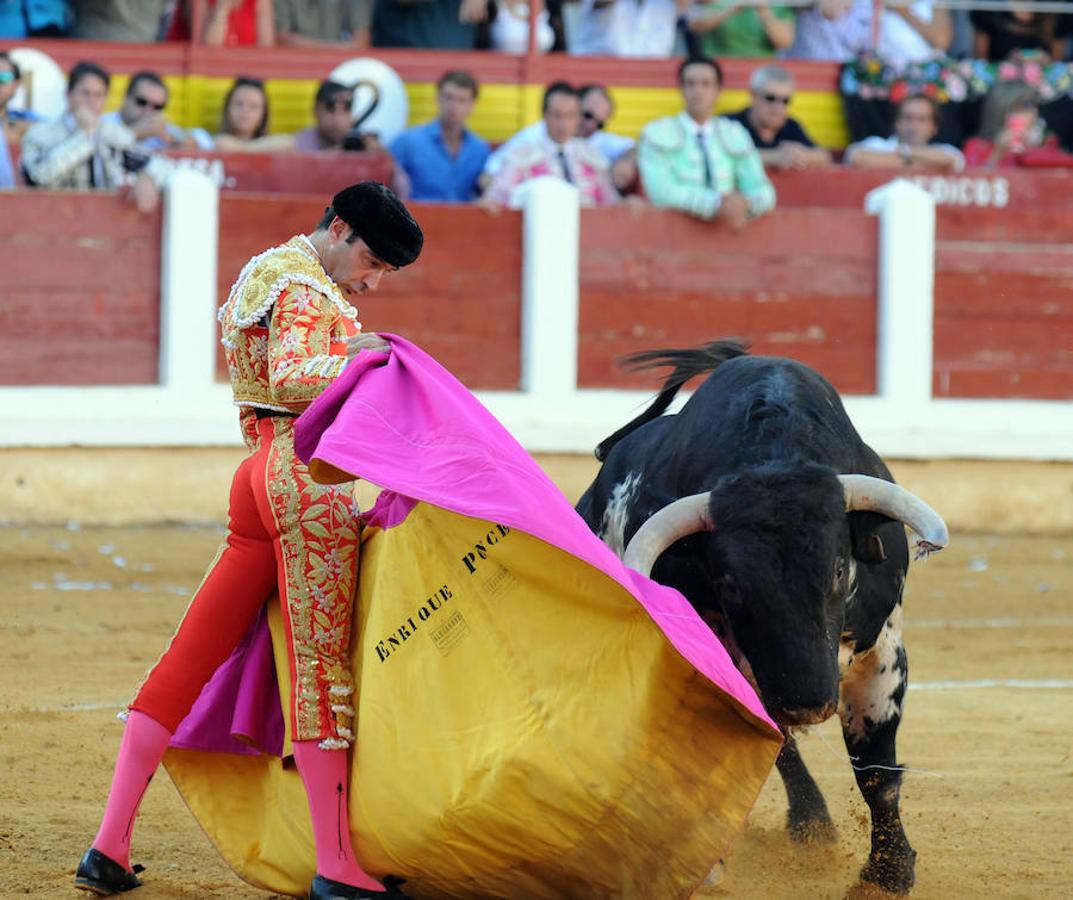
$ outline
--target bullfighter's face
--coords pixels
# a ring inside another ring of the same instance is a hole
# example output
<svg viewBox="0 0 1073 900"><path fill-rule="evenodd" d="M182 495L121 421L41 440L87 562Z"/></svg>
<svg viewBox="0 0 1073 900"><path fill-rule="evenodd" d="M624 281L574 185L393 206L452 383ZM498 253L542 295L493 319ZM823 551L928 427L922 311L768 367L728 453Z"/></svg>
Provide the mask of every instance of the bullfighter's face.
<svg viewBox="0 0 1073 900"><path fill-rule="evenodd" d="M328 236L322 252L322 262L326 271L332 279L349 298L353 299L357 296L376 289L385 273L395 271L394 267L378 258L361 238L353 239L352 228L336 216L328 229Z"/></svg>

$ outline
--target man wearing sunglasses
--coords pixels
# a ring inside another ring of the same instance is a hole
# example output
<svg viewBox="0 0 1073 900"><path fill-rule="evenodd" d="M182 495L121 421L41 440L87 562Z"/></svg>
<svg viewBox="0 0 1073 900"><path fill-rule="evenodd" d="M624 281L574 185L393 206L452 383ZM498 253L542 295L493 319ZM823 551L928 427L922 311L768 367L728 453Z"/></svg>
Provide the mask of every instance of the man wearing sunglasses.
<svg viewBox="0 0 1073 900"><path fill-rule="evenodd" d="M578 89L581 99L582 118L579 128L579 136L610 160L614 162L633 148L635 143L633 139L607 130L605 126L614 113L614 103L608 91L602 84L587 84Z"/></svg>
<svg viewBox="0 0 1073 900"><path fill-rule="evenodd" d="M141 70L131 76L122 105L118 110L103 115L100 121L118 123L130 130L134 137L139 151L145 154L171 149L183 148L208 150L212 148L212 138L202 129L185 130L167 121L164 115L169 99L169 92L162 78L156 72Z"/></svg>
<svg viewBox="0 0 1073 900"><path fill-rule="evenodd" d="M801 125L788 114L794 88L793 76L783 67L769 64L754 71L750 84L751 106L726 118L737 121L748 131L766 168L787 169L802 169L830 164L830 154L826 149L817 147Z"/></svg>

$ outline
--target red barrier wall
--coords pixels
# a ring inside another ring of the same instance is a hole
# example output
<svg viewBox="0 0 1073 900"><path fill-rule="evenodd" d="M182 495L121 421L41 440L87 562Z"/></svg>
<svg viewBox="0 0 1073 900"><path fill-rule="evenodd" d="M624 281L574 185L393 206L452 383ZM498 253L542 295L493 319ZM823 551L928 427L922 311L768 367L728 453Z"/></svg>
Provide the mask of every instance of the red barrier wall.
<svg viewBox="0 0 1073 900"><path fill-rule="evenodd" d="M520 378L521 214L513 211L491 216L476 207L414 204L410 206L425 232L426 248L416 264L385 277L377 291L359 302L360 316L366 330L396 332L421 345L472 389L518 389ZM220 208L219 301L223 302L235 277L249 258L293 234L311 231L325 208L323 198L236 194L222 194ZM219 378L227 380L220 355Z"/></svg>
<svg viewBox="0 0 1073 900"><path fill-rule="evenodd" d="M391 185L394 168L394 160L387 151L369 152L339 151L312 153L209 153L187 152L168 155L177 157L220 161L224 169L224 190L330 196L347 186L365 180L372 180Z"/></svg>
<svg viewBox="0 0 1073 900"><path fill-rule="evenodd" d="M874 218L852 210L785 210L752 223L741 235L733 235L718 226L669 212L646 209L630 213L608 209L582 212L579 349L579 384L583 387L652 387L658 378L652 373L631 376L621 373L616 361L626 353L661 347L690 347L725 335L746 337L755 352L790 356L814 366L845 393L874 394L875 379L877 223Z"/></svg>
<svg viewBox="0 0 1073 900"><path fill-rule="evenodd" d="M815 366L847 394L874 392L876 219L855 210L783 209L734 236L713 225L657 210L586 210L582 214L579 380L582 387L653 387L656 378L622 375L615 361L628 352L664 346L690 346L721 336L740 335L752 340L756 352L793 356ZM161 219L137 213L129 200L112 195L18 191L3 195L0 219L0 385L154 384L158 377ZM1073 399L1073 213L941 209L938 216L934 389L937 396ZM515 389L520 377L521 216L513 211L493 217L473 207L414 205L427 236L426 250L418 264L386 278L380 290L360 304L366 329L400 332L420 343L475 389ZM285 236L312 228L323 208L323 198L229 193L221 196L220 300L247 259Z"/></svg>
<svg viewBox="0 0 1073 900"><path fill-rule="evenodd" d="M779 207L834 207L862 209L867 193L897 177L907 178L930 192L939 206L983 210L1005 209L1014 210L1069 210L1073 194L1073 170L968 169L956 175L930 175L917 169L857 170L834 166L830 168L796 172L769 172L777 193Z"/></svg>
<svg viewBox="0 0 1073 900"><path fill-rule="evenodd" d="M580 84L597 82L618 86L674 86L679 59L630 59L628 66L615 57L585 57L562 54L539 55L532 58L490 52L377 49L363 54L346 46L307 48L210 47L178 43L134 44L69 40L1 40L0 49L27 46L42 50L66 70L82 59L93 59L115 73L127 73L147 68L165 75L195 74L230 78L239 73L258 78L321 78L338 64L362 54L380 59L396 70L404 81L434 81L446 70L459 68L471 71L481 83L545 84L558 79ZM793 73L798 90L837 91L839 65L825 62L785 61L784 65ZM728 88L746 88L757 61L750 59L721 60Z"/></svg>
<svg viewBox="0 0 1073 900"><path fill-rule="evenodd" d="M0 385L59 385L154 384L158 379L161 214L141 215L127 199L105 194L5 192L0 200Z"/></svg>
<svg viewBox="0 0 1073 900"><path fill-rule="evenodd" d="M935 395L953 397L1015 397L1041 399L1073 399L1073 212L990 212L942 209L938 214L935 299Z"/></svg>

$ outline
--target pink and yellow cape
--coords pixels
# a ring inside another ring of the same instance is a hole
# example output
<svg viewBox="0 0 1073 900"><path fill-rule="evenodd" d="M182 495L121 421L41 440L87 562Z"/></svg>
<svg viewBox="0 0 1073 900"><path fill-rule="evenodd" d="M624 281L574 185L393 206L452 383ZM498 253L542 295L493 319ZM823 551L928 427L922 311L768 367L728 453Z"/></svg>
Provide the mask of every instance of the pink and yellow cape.
<svg viewBox="0 0 1073 900"><path fill-rule="evenodd" d="M717 639L681 595L628 569L588 528L536 463L460 383L412 344L391 335L392 354L361 354L299 420L296 447L319 480L358 477L384 487L363 532L352 659L356 682L357 738L351 766L351 835L362 865L372 873L402 875L414 897L687 897L699 887L741 829L781 746L779 733ZM282 894L304 894L315 872L312 833L302 785L292 764L283 708L289 679L275 676L287 664L277 607L270 603L256 627L215 676L174 738L165 765L191 810L234 871L247 882Z"/></svg>

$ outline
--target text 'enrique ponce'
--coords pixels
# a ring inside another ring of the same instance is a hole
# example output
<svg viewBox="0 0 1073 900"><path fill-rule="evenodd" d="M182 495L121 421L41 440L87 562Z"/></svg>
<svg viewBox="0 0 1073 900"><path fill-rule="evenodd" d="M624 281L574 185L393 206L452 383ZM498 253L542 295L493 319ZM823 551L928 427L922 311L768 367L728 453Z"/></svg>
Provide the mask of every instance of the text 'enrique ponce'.
<svg viewBox="0 0 1073 900"><path fill-rule="evenodd" d="M384 662L392 653L417 632L420 623L427 622L453 595L448 585L444 584L440 589L425 599L412 616L410 616L384 640L378 641L375 648L380 662Z"/></svg>
<svg viewBox="0 0 1073 900"><path fill-rule="evenodd" d="M462 558L463 563L471 575L477 573L477 563L488 558L489 549L511 533L511 528L497 523L484 537L480 542L475 543L472 550L467 552Z"/></svg>

